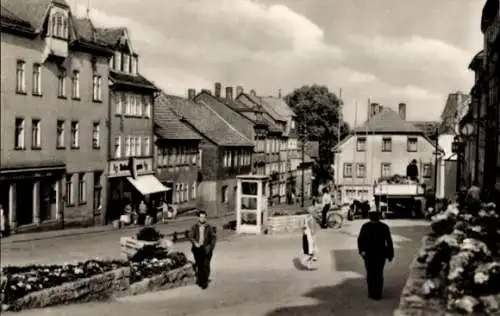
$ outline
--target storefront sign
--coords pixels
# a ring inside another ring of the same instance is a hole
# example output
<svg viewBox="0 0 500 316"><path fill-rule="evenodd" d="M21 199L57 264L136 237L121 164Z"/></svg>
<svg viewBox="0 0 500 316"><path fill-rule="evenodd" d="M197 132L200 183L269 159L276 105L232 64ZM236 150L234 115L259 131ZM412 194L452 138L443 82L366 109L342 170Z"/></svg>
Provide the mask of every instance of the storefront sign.
<svg viewBox="0 0 500 316"><path fill-rule="evenodd" d="M108 171L108 177L127 177L133 175L133 174L138 175L149 174L153 173L153 163L152 158L130 158L132 159L117 160L109 162Z"/></svg>

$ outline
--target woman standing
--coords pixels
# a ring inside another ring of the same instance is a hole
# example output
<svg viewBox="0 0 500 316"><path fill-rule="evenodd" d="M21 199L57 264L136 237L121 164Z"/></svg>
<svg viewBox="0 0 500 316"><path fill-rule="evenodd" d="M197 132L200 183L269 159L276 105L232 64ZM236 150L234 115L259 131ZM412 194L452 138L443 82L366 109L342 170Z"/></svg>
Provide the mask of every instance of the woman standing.
<svg viewBox="0 0 500 316"><path fill-rule="evenodd" d="M312 214L309 214L306 219L303 228L302 241L302 245L304 257L302 260L302 264L308 269L312 269L312 264L318 260L317 255L318 251L316 243L316 224Z"/></svg>

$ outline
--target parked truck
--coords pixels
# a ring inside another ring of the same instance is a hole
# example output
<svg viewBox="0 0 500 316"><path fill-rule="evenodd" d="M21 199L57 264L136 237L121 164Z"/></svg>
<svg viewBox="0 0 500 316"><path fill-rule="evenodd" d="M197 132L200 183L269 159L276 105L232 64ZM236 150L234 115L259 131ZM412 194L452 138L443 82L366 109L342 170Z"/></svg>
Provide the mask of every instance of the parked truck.
<svg viewBox="0 0 500 316"><path fill-rule="evenodd" d="M406 177L396 175L388 178L381 178L374 184L373 191L373 195L375 199L375 204L378 210L385 216L410 217L423 217L424 213L425 197L425 187L421 184Z"/></svg>

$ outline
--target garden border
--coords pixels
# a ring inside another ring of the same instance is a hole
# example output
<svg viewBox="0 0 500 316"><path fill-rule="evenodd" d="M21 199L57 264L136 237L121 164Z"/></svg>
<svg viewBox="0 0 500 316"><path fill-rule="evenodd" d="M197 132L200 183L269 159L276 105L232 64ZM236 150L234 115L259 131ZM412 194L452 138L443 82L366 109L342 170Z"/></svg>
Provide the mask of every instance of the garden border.
<svg viewBox="0 0 500 316"><path fill-rule="evenodd" d="M267 220L267 233L271 235L273 234L298 232L301 231L305 223L305 221L309 214L301 214L297 215L287 215L269 216Z"/></svg>

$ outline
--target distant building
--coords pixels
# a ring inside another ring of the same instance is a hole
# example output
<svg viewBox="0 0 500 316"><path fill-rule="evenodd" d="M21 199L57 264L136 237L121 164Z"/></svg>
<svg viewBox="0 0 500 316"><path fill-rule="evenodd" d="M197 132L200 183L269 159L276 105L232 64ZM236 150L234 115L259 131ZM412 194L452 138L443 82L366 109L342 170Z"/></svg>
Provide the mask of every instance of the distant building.
<svg viewBox="0 0 500 316"><path fill-rule="evenodd" d="M373 184L381 178L389 177L395 175L406 175L406 168L412 159L417 160L420 181L426 183L429 187L433 187L435 156L435 145L429 137L412 123L405 120L406 116L406 104L402 103L399 106L399 113L389 108L381 106L377 103L371 103L368 120L363 125L354 128L352 134L348 136L335 147L335 182L339 187L339 193L343 202L348 202L354 199L368 199L373 195Z"/></svg>
<svg viewBox="0 0 500 316"><path fill-rule="evenodd" d="M39 0L35 5L31 1L1 0L1 74L2 80L0 110L0 202L6 212L8 223L14 232L74 225L90 225L101 222L100 206L106 202L106 192L101 192L105 182L103 176L106 169L108 136L106 132L108 112L108 61L114 52L93 36L86 21L74 18L66 1Z"/></svg>
<svg viewBox="0 0 500 316"><path fill-rule="evenodd" d="M197 179L197 208L207 211L209 216L222 216L235 211L236 203L236 175L250 173L253 147L253 142L240 132L219 114L208 106L202 103L197 103L192 100L169 95L162 93L158 100L158 106L169 108L203 138L199 144L201 159L201 165ZM193 89L189 96L194 97ZM160 111L156 107L154 111Z"/></svg>

